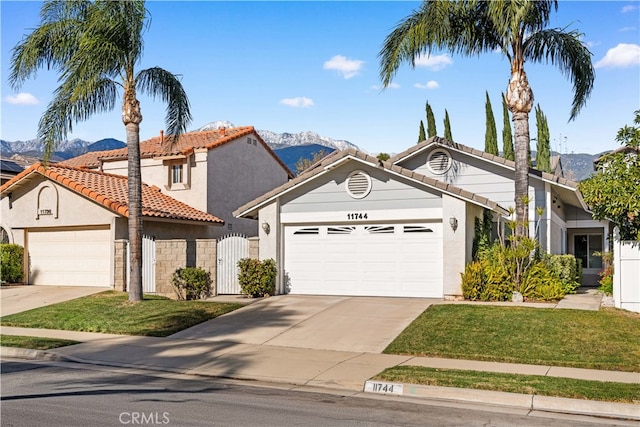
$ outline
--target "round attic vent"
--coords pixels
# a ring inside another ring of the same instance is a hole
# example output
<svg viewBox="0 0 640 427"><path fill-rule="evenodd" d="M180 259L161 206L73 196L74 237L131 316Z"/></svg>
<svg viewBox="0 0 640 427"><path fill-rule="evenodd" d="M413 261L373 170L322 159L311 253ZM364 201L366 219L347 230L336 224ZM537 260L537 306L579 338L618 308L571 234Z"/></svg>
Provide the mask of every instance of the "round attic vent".
<svg viewBox="0 0 640 427"><path fill-rule="evenodd" d="M435 174L440 175L446 173L450 169L452 161L451 157L448 151L441 149L436 149L429 154L427 161L428 168Z"/></svg>
<svg viewBox="0 0 640 427"><path fill-rule="evenodd" d="M361 199L367 196L370 192L372 187L372 183L371 178L368 174L360 170L350 173L346 181L346 190L349 195L353 198L357 199Z"/></svg>

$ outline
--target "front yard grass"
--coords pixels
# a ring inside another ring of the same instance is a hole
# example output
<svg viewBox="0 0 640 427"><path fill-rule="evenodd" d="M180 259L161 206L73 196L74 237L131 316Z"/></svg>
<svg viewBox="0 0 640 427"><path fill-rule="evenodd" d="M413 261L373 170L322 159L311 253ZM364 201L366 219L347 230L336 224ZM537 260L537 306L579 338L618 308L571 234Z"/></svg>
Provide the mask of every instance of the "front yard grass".
<svg viewBox="0 0 640 427"><path fill-rule="evenodd" d="M522 375L441 369L411 366L397 366L386 370L374 377L375 380L399 383L487 390L568 398L628 403L640 403L640 384L605 382L530 375Z"/></svg>
<svg viewBox="0 0 640 427"><path fill-rule="evenodd" d="M415 320L385 349L384 353L434 357L559 366L634 372L640 372L640 314L608 308L594 311L516 307L440 304L431 306Z"/></svg>
<svg viewBox="0 0 640 427"><path fill-rule="evenodd" d="M1 317L0 324L6 326L67 330L132 335L164 337L242 307L241 304L194 301L178 301L146 294L143 301L136 303L129 303L127 292L106 291L101 293L27 311Z"/></svg>
<svg viewBox="0 0 640 427"><path fill-rule="evenodd" d="M45 350L72 345L80 343L79 342L71 340L53 338L49 338L26 336L0 335L0 345L7 347L16 347L28 349Z"/></svg>

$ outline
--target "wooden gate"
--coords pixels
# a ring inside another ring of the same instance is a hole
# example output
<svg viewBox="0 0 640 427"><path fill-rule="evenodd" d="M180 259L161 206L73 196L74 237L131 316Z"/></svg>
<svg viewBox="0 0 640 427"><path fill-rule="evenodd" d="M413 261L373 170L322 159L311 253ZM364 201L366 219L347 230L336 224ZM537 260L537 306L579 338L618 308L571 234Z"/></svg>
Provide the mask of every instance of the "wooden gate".
<svg viewBox="0 0 640 427"><path fill-rule="evenodd" d="M142 244L142 279L143 293L156 293L156 279L155 275L156 255L156 245L154 237L147 235L143 235ZM127 260L126 267L127 289L129 289L130 259L130 252L129 243L127 240Z"/></svg>
<svg viewBox="0 0 640 427"><path fill-rule="evenodd" d="M249 254L249 241L247 237L239 234L231 234L220 239L217 244L217 294L240 294L241 290L238 280L238 261L243 258L247 258Z"/></svg>

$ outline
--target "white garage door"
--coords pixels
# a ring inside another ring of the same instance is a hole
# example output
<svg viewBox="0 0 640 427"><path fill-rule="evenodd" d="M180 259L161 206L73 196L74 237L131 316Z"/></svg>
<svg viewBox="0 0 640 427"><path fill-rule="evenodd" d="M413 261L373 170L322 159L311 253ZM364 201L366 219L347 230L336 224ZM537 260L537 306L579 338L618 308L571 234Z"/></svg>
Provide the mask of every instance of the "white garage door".
<svg viewBox="0 0 640 427"><path fill-rule="evenodd" d="M30 230L28 234L28 249L30 268L29 283L36 285L102 286L110 286L110 231L107 227L97 229L80 229L50 230L44 231Z"/></svg>
<svg viewBox="0 0 640 427"><path fill-rule="evenodd" d="M285 231L285 271L289 292L295 294L414 297L443 297L442 223L421 224L366 225L359 224L304 226L286 226Z"/></svg>

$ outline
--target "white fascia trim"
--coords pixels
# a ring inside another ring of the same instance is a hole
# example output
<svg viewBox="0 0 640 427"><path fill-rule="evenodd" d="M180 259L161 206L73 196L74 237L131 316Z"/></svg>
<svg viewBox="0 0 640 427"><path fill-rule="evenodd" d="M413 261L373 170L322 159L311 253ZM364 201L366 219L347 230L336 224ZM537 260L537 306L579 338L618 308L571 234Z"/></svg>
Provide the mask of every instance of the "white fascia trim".
<svg viewBox="0 0 640 427"><path fill-rule="evenodd" d="M344 224L351 223L357 224L364 223L382 223L406 221L442 220L443 208L417 208L415 209L369 210L313 212L293 212L280 214L280 220L282 224L306 224L311 223L315 224L336 223ZM350 220L348 216L357 213L363 213L366 211L367 215L367 220Z"/></svg>
<svg viewBox="0 0 640 427"><path fill-rule="evenodd" d="M330 170L335 168L350 160L355 160L363 164L365 164L372 167L378 167L377 163L373 163L365 161L357 157L355 157L351 155L348 155L344 157L340 159L339 159L335 162L325 166L323 170Z"/></svg>

